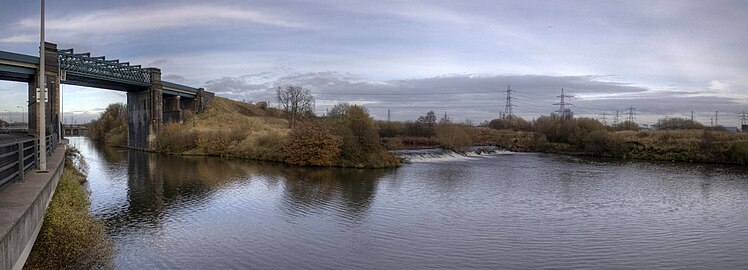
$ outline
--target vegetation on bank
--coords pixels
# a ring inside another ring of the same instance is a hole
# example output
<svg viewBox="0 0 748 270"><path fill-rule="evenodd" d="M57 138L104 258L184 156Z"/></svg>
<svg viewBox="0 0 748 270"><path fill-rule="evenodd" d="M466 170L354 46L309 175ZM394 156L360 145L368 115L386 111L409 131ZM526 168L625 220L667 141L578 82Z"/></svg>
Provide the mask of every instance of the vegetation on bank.
<svg viewBox="0 0 748 270"><path fill-rule="evenodd" d="M398 165L401 160L388 152L380 143L378 128L366 109L359 106L344 104L335 107L339 114L318 117L308 112L296 109L293 117L283 110L268 107L264 104L252 104L216 97L202 114L194 115L179 123L165 124L157 136L153 151L171 154L192 155L211 155L281 162L300 165L372 168L393 167ZM104 131L91 133L91 138L111 145L117 135L112 133L124 127L126 135L126 115L117 113L119 106L110 106L100 119L91 124L91 129ZM289 121L292 117L295 124L293 128L289 127ZM110 124L119 124L119 128L113 128ZM111 119L114 115L120 119Z"/></svg>
<svg viewBox="0 0 748 270"><path fill-rule="evenodd" d="M120 103L115 103L109 105L99 119L91 122L88 129L87 134L92 140L114 146L127 146L127 127L128 123L127 112L127 108L126 104Z"/></svg>
<svg viewBox="0 0 748 270"><path fill-rule="evenodd" d="M748 163L748 133L729 133L718 127L708 128L697 122L681 118L660 119L657 131L643 130L635 123L626 121L611 127L591 118L562 117L557 115L543 116L531 121L514 116L497 119L475 126L470 123L457 123L446 115L439 117L432 111L411 121L373 121L365 107L343 103L333 106L324 117L315 116L311 110L314 101L308 90L297 87L277 88L279 102L289 102L280 109L268 108L266 103L252 104L217 98L208 106L206 112L189 118L182 123L166 124L157 136L154 151L173 154L225 156L317 166L367 167L371 168L396 166L400 162L388 150L442 147L459 152L472 145L494 145L513 151L528 151L652 160L744 164ZM109 106L103 117L92 125L102 125L93 129L92 138L109 143L125 140L118 136L126 133L126 115L120 112L122 106Z"/></svg>
<svg viewBox="0 0 748 270"><path fill-rule="evenodd" d="M524 128L500 128L496 144L507 149L518 151L534 151L632 159L691 162L737 164L748 165L748 133L727 132L720 128L707 128L697 122L680 118L663 119L659 121L657 130L642 130L633 122L624 122L615 127L609 127L592 118L565 118L545 116L531 122ZM493 120L498 122L507 120Z"/></svg>
<svg viewBox="0 0 748 270"><path fill-rule="evenodd" d="M113 267L112 260L114 253L112 244L107 238L104 226L101 222L91 215L89 195L82 183L86 182L86 177L75 164L83 164L82 158L76 150L68 148L66 152L65 167L60 180L46 212L43 225L25 265L23 269L108 269Z"/></svg>

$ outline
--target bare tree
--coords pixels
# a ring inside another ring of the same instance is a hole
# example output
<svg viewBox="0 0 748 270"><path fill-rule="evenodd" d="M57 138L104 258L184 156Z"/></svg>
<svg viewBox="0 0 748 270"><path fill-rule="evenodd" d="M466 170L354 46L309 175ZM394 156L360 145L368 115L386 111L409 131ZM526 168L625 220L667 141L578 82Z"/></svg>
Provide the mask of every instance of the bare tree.
<svg viewBox="0 0 748 270"><path fill-rule="evenodd" d="M293 128L298 120L305 116L314 114L314 98L309 90L299 86L288 86L284 88L278 87L276 90L276 101L280 104L280 108L284 111L289 123L289 127Z"/></svg>

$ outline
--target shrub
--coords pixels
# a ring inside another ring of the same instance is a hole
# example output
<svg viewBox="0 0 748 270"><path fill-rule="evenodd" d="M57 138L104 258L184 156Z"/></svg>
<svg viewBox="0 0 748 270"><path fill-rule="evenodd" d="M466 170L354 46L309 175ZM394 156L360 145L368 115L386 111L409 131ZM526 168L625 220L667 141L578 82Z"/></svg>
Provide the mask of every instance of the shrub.
<svg viewBox="0 0 748 270"><path fill-rule="evenodd" d="M379 136L387 138L395 137L403 134L405 130L405 124L401 122L393 121L377 121L376 123L378 127L379 132Z"/></svg>
<svg viewBox="0 0 748 270"><path fill-rule="evenodd" d="M609 140L607 131L603 130L595 130L586 134L583 140L584 150L589 153L596 155L601 155L608 149L609 145Z"/></svg>
<svg viewBox="0 0 748 270"><path fill-rule="evenodd" d="M530 131L531 127L530 123L518 116L511 115L505 118L495 119L491 120L488 124L488 127L495 129L511 129L517 131Z"/></svg>
<svg viewBox="0 0 748 270"><path fill-rule="evenodd" d="M622 131L629 130L636 131L640 130L640 129L639 125L634 122L629 121L625 121L621 123L620 123L613 128L616 131Z"/></svg>
<svg viewBox="0 0 748 270"><path fill-rule="evenodd" d="M272 131L253 133L243 140L232 143L232 146L227 149L225 153L230 156L237 157L259 160L285 162L286 157L283 148L287 142L287 134L274 130L270 130Z"/></svg>
<svg viewBox="0 0 748 270"><path fill-rule="evenodd" d="M209 154L221 154L225 153L229 146L233 143L243 140L247 135L242 131L237 129L222 130L210 130L197 132L197 148L203 152Z"/></svg>
<svg viewBox="0 0 748 270"><path fill-rule="evenodd" d="M656 125L658 129L662 130L685 129L702 129L705 127L701 123L684 118L676 117L672 118L659 119Z"/></svg>
<svg viewBox="0 0 748 270"><path fill-rule="evenodd" d="M342 141L330 128L325 125L318 123L300 123L290 133L288 139L288 144L282 149L286 156L285 161L292 164L322 166L329 166L334 164L340 156Z"/></svg>
<svg viewBox="0 0 748 270"><path fill-rule="evenodd" d="M732 162L744 165L748 164L748 141L737 141L731 143L727 151L727 154Z"/></svg>
<svg viewBox="0 0 748 270"><path fill-rule="evenodd" d="M335 106L329 115L328 120L334 129L336 133L342 140L340 165L348 167L386 167L395 165L400 161L396 157L389 153L380 143L377 127L369 115L367 110L363 107L355 105L341 104Z"/></svg>
<svg viewBox="0 0 748 270"><path fill-rule="evenodd" d="M105 111L99 119L91 122L88 128L88 137L95 141L110 144L108 145L127 146L127 126L128 122L127 107L124 103L115 103L108 106Z"/></svg>
<svg viewBox="0 0 748 270"><path fill-rule="evenodd" d="M457 124L443 123L444 124L439 124L435 127L435 131L437 140L441 145L443 147L455 151L461 151L468 147L472 145L472 140L470 134L465 131L465 128Z"/></svg>
<svg viewBox="0 0 748 270"><path fill-rule="evenodd" d="M161 131L157 135L155 149L160 152L173 153L181 153L193 149L197 146L197 135L195 132L181 124L175 123L169 123L162 127Z"/></svg>

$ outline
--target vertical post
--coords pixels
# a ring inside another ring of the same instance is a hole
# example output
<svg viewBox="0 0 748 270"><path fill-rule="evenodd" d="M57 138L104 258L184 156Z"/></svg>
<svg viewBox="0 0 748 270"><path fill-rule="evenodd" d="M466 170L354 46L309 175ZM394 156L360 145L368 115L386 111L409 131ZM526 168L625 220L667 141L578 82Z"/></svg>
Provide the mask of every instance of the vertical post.
<svg viewBox="0 0 748 270"><path fill-rule="evenodd" d="M35 138L34 143L34 162L36 163L35 166L38 170L39 166L39 162L38 164L39 156L39 150L40 152L39 144L39 140L36 140Z"/></svg>
<svg viewBox="0 0 748 270"><path fill-rule="evenodd" d="M46 151L46 92L45 69L45 53L46 55L44 23L45 19L44 13L45 11L44 0L41 0L40 48L39 80L39 97L40 102L36 103L38 107L37 111L39 120L39 124L38 128L39 132L39 142L41 151ZM39 156L39 171L47 171L47 158L46 153Z"/></svg>
<svg viewBox="0 0 748 270"><path fill-rule="evenodd" d="M17 145L18 149L18 163L19 173L18 178L19 182L24 180L24 176L25 170L24 171L25 166L24 161L24 157L23 142L19 142Z"/></svg>

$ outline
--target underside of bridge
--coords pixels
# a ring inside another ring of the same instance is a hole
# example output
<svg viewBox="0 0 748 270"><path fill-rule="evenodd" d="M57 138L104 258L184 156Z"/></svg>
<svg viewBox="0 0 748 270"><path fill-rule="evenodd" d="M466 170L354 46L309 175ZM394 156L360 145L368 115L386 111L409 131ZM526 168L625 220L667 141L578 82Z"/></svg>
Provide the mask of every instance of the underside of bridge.
<svg viewBox="0 0 748 270"><path fill-rule="evenodd" d="M128 147L142 149L150 149L154 146L155 138L164 122L181 122L185 115L202 112L207 104L213 99L213 94L201 88L194 88L161 80L161 71L157 68L143 68L138 65L133 66L128 63L121 63L117 60L108 60L104 57L91 57L89 53L76 54L72 49L58 50L56 44L45 43L45 75L48 92L48 102L45 110L47 121L44 125L49 133L61 134L60 129L61 124L60 83L127 92L128 122ZM28 119L37 119L29 121L29 133L37 134L37 127L41 126L37 112L36 92L39 84L38 80L39 62L38 57L0 51L0 79L28 83Z"/></svg>

